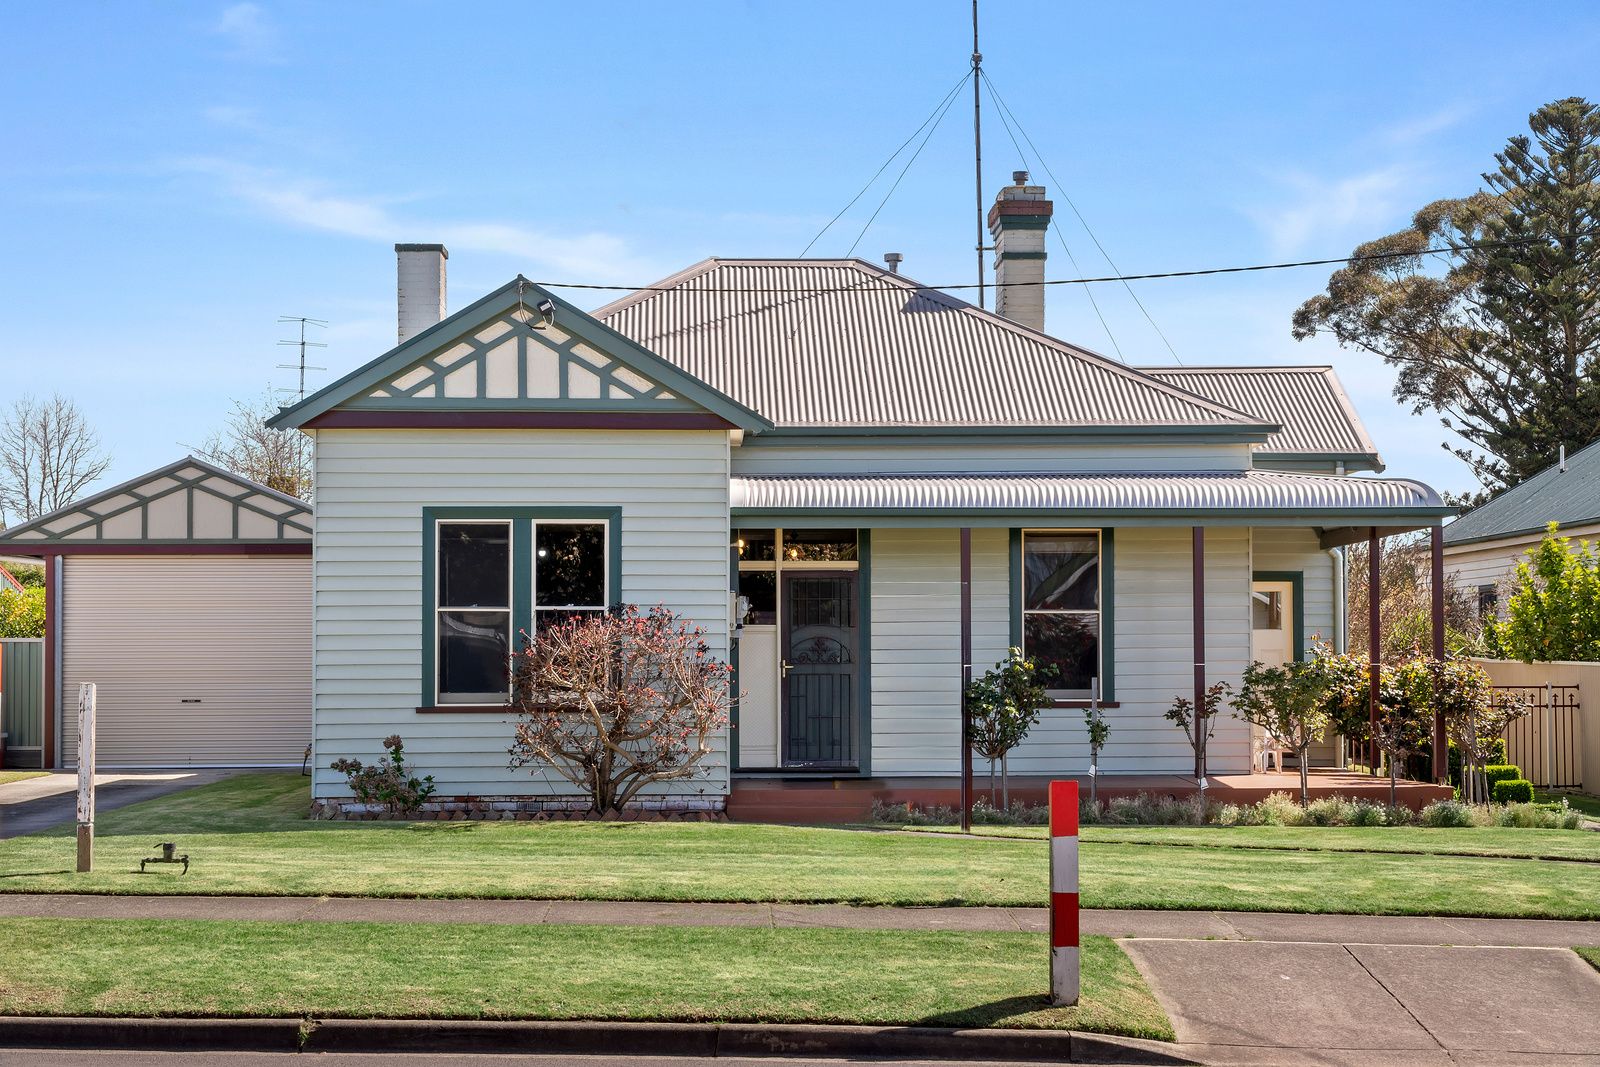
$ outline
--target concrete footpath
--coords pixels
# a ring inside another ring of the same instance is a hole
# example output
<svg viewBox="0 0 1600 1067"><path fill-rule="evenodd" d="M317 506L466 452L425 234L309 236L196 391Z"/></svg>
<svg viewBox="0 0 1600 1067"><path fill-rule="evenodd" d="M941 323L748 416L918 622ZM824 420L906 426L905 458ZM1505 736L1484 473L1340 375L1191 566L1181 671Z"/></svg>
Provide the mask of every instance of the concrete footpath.
<svg viewBox="0 0 1600 1067"><path fill-rule="evenodd" d="M1173 1020L1179 1041L1161 1051L1184 1062L1257 1066L1266 1064L1359 1067L1465 1064L1600 1065L1600 975L1569 948L1600 943L1600 922L1175 911L1084 911L1082 931L1118 938ZM207 919L307 922L388 922L659 925L1035 932L1047 929L1043 908L879 908L830 905L722 904L407 899L0 894L0 917ZM937 1041L917 1048L853 1047L843 1054L946 1055ZM968 1058L1010 1058L997 1046L962 1050ZM1034 1048L1016 1058L1065 1059Z"/></svg>

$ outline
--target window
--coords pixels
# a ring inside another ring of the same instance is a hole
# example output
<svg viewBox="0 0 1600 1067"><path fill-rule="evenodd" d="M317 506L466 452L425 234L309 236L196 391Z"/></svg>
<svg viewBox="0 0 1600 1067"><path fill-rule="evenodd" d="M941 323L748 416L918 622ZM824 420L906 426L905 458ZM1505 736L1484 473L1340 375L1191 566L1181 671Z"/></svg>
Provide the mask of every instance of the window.
<svg viewBox="0 0 1600 1067"><path fill-rule="evenodd" d="M1490 584L1478 586L1477 592L1478 615L1481 620L1494 619L1498 614L1498 589L1496 585Z"/></svg>
<svg viewBox="0 0 1600 1067"><path fill-rule="evenodd" d="M1256 590L1252 592L1252 624L1254 630L1283 630L1283 597L1281 592Z"/></svg>
<svg viewBox="0 0 1600 1067"><path fill-rule="evenodd" d="M618 509L432 508L424 509L424 538L433 570L432 600L424 612L424 657L421 702L422 706L503 704L510 698L509 661L525 635L572 615L605 611L619 599L614 555L621 515Z"/></svg>
<svg viewBox="0 0 1600 1067"><path fill-rule="evenodd" d="M507 672L511 633L511 523L506 521L440 523L438 533L436 634L437 638L438 699L442 703L481 703L502 700L508 695Z"/></svg>
<svg viewBox="0 0 1600 1067"><path fill-rule="evenodd" d="M1023 652L1052 673L1045 682L1050 691L1065 695L1088 696L1101 674L1101 539L1098 531L1024 531L1022 535L1021 614Z"/></svg>

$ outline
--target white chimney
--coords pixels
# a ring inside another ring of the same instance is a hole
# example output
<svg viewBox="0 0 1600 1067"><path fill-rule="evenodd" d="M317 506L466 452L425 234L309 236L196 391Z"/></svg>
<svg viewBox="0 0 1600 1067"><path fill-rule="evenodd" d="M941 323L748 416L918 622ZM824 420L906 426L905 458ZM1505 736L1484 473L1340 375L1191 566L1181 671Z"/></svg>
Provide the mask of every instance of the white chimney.
<svg viewBox="0 0 1600 1067"><path fill-rule="evenodd" d="M413 336L443 320L447 312L446 248L441 244L396 244L398 293L398 342L403 343Z"/></svg>
<svg viewBox="0 0 1600 1067"><path fill-rule="evenodd" d="M1042 186L1029 184L1029 172L1016 170L1013 175L1015 184L1001 189L988 215L988 224L994 239L996 296L995 313L1043 333L1044 327L1046 236L1053 210Z"/></svg>

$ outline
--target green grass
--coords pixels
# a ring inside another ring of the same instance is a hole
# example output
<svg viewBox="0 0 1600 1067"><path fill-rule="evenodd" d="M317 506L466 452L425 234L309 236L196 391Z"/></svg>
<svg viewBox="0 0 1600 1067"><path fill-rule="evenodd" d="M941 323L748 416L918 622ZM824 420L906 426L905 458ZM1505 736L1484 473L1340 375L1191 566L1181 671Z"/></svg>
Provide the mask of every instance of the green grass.
<svg viewBox="0 0 1600 1067"><path fill-rule="evenodd" d="M0 770L0 786L16 782L47 776L50 772L42 770Z"/></svg>
<svg viewBox="0 0 1600 1067"><path fill-rule="evenodd" d="M1577 954L1598 970L1600 970L1600 948L1590 947L1580 947L1573 949Z"/></svg>
<svg viewBox="0 0 1600 1067"><path fill-rule="evenodd" d="M305 820L306 780L291 774L245 775L103 814L97 825L96 872L74 875L72 827L0 843L0 891L534 898L613 900L837 902L861 904L1043 906L1047 899L1047 866L1041 840L977 840L939 834L713 823L324 823ZM1157 908L1569 918L1600 918L1600 863L1514 859L1487 854L1494 848L1547 852L1600 848L1600 837L1580 831L1100 827L1086 834L1082 855L1083 903L1095 908ZM1268 850L1232 846L1230 842L1364 843L1363 833L1393 843L1420 842L1414 851ZM187 876L165 869L139 876L137 862L163 840L175 840L194 862ZM1436 842L1453 850L1423 853L1420 845Z"/></svg>
<svg viewBox="0 0 1600 1067"><path fill-rule="evenodd" d="M1570 807L1590 817L1600 819L1600 797L1581 793L1538 790L1535 795L1538 802L1553 802L1565 799Z"/></svg>
<svg viewBox="0 0 1600 1067"><path fill-rule="evenodd" d="M0 1015L367 1017L792 1022L969 1027L1066 1028L1172 1040L1172 1027L1130 961L1111 939L1084 939L1082 998L1073 1009L1047 1006L1048 946L1043 935L729 928L16 919L0 921Z"/></svg>
<svg viewBox="0 0 1600 1067"><path fill-rule="evenodd" d="M1580 831L1508 828L1504 827L1435 829L1422 827L1134 826L1082 826L1079 839L1086 842L1217 848L1357 852L1571 860L1600 863L1600 834ZM972 835L982 837L1042 841L1048 838L1048 828L1035 826L973 826ZM959 832L957 827L905 827L904 832L951 834Z"/></svg>

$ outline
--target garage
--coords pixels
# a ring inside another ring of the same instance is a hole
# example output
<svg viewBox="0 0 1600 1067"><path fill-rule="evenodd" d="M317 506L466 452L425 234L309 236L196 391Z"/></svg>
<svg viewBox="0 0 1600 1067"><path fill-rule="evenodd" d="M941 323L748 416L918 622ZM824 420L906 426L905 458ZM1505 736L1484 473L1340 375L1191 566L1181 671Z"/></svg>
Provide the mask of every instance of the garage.
<svg viewBox="0 0 1600 1067"><path fill-rule="evenodd" d="M0 535L0 554L39 557L46 566L44 765L70 768L77 762L76 703L80 682L97 686L97 766L104 768L299 766L311 735L311 515L310 506L199 459L189 457Z"/></svg>

